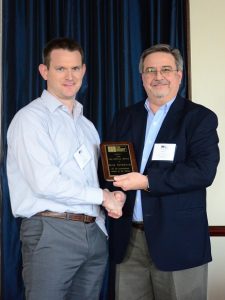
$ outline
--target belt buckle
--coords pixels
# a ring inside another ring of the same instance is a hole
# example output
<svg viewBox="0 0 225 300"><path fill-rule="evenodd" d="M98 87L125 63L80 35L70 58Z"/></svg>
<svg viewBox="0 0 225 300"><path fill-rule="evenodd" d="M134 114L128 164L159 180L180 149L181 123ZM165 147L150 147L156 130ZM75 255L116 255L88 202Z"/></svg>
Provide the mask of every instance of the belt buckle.
<svg viewBox="0 0 225 300"><path fill-rule="evenodd" d="M90 223L89 216L85 215L83 215L83 222L87 224L88 223Z"/></svg>
<svg viewBox="0 0 225 300"><path fill-rule="evenodd" d="M66 220L70 220L71 218L70 217L70 213L69 212L65 212L65 218Z"/></svg>

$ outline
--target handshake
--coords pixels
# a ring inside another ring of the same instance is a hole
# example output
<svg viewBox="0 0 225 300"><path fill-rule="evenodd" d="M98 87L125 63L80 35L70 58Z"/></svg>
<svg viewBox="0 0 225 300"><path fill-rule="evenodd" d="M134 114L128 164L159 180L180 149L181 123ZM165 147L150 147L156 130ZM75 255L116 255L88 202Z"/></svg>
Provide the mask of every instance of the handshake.
<svg viewBox="0 0 225 300"><path fill-rule="evenodd" d="M102 205L107 211L109 216L113 218L118 218L122 216L122 209L124 205L126 199L126 195L122 191L118 191L110 192L110 191L106 189L104 190L103 191L103 200Z"/></svg>

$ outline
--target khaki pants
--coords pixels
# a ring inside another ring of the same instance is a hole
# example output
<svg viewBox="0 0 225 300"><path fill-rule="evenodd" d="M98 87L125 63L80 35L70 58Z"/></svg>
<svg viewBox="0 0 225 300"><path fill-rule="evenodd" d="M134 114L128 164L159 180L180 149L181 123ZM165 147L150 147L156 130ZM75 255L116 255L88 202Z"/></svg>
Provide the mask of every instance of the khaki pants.
<svg viewBox="0 0 225 300"><path fill-rule="evenodd" d="M133 228L130 242L126 256L123 262L116 266L116 289L115 293L116 295L115 299L118 300L207 300L207 282L208 266L207 264L199 267L183 270L182 271L166 272L161 271L156 268L150 256L144 232L138 229Z"/></svg>

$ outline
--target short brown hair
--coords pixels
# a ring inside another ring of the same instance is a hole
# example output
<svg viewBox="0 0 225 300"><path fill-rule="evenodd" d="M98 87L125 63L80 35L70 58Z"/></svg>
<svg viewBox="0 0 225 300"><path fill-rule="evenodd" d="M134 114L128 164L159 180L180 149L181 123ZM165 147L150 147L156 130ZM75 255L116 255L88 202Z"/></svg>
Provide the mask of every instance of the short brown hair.
<svg viewBox="0 0 225 300"><path fill-rule="evenodd" d="M178 71L183 71L183 59L181 55L179 50L175 48L171 48L169 45L165 44L157 44L145 50L144 51L141 55L139 65L139 72L142 73L143 73L143 66L145 58L150 54L158 52L162 52L171 54L174 57L176 66Z"/></svg>
<svg viewBox="0 0 225 300"><path fill-rule="evenodd" d="M43 64L45 64L49 69L50 63L50 56L52 51L56 49L62 49L72 51L78 51L81 55L82 60L82 64L84 64L84 52L82 48L77 42L72 39L68 38L56 38L51 40L50 40L46 45L43 50Z"/></svg>

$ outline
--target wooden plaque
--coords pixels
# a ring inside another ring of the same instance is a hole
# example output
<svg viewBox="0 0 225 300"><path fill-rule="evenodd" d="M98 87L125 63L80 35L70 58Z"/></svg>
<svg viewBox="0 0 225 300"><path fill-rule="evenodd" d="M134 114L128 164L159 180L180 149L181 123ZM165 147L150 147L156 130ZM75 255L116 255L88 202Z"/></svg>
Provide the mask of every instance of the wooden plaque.
<svg viewBox="0 0 225 300"><path fill-rule="evenodd" d="M134 151L133 144L129 142L104 142L100 144L101 155L103 170L105 180L109 181L113 181L114 176L119 175L120 175L132 172L137 172L138 170Z"/></svg>

